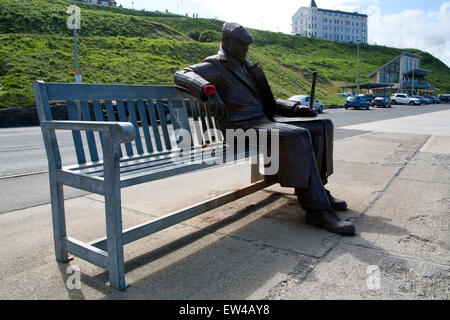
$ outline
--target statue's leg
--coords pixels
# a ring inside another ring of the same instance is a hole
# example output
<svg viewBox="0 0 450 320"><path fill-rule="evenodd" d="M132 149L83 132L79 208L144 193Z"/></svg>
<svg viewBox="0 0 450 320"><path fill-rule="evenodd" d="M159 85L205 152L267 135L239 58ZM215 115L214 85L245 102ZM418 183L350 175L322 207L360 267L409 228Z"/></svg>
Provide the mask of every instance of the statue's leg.
<svg viewBox="0 0 450 320"><path fill-rule="evenodd" d="M333 148L334 126L331 120L325 119L320 119L308 121L296 121L294 117L293 119L284 118L283 123L307 129L310 133L318 170L323 186L327 185L328 178L333 172ZM347 204L345 201L334 198L328 190L325 190L329 201L330 201L332 208L336 210L347 210ZM302 205L306 201L299 197L299 200ZM305 191L301 192L296 191L297 195L301 193L304 195ZM304 199L308 198L308 196L303 196Z"/></svg>
<svg viewBox="0 0 450 320"><path fill-rule="evenodd" d="M318 170L324 186L328 181L328 177L333 173L333 146L334 126L331 120L327 119L321 119L306 121L299 121L294 118L283 118L283 123L306 129L310 132Z"/></svg>
<svg viewBox="0 0 450 320"><path fill-rule="evenodd" d="M279 144L276 150L272 148L270 149L272 158L276 152L279 157L279 167L277 179L281 186L286 187L294 187L299 197L301 205L305 211L306 223L320 227L332 232L343 235L351 235L355 234L355 228L351 222L343 221L337 216L332 208L322 181L317 164L311 134L308 129L298 126L285 123L272 122L268 121L262 121L243 126L241 123L239 128L246 130L251 129L276 130L279 138ZM271 134L275 134L274 130Z"/></svg>

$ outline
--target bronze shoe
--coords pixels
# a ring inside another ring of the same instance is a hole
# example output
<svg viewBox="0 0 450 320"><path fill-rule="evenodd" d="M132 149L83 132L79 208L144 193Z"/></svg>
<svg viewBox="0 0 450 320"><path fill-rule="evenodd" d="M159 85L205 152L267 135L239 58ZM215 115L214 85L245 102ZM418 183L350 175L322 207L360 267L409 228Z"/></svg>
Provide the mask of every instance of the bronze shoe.
<svg viewBox="0 0 450 320"><path fill-rule="evenodd" d="M325 189L327 196L332 208L335 210L339 211L343 211L347 209L347 205L346 201L337 199L333 197L329 191Z"/></svg>
<svg viewBox="0 0 450 320"><path fill-rule="evenodd" d="M306 211L306 223L317 227L322 228L330 232L345 236L352 236L356 234L355 228L353 223L348 221L342 221L337 215L333 209L325 209L327 210L313 211Z"/></svg>

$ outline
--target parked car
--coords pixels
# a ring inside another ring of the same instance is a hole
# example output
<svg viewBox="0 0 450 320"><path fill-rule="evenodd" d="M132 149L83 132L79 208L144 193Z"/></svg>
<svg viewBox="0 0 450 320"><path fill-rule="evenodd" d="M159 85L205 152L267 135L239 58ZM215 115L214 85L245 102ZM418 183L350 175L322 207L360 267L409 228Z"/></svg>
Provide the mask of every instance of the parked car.
<svg viewBox="0 0 450 320"><path fill-rule="evenodd" d="M430 99L431 99L433 104L437 104L441 103L441 101L438 97L430 95L425 95L425 97L426 97Z"/></svg>
<svg viewBox="0 0 450 320"><path fill-rule="evenodd" d="M391 103L389 98L387 97L377 97L373 99L371 103L372 107L378 107L391 108Z"/></svg>
<svg viewBox="0 0 450 320"><path fill-rule="evenodd" d="M422 103L422 101L420 99L411 97L410 95L403 93L397 93L392 95L391 94L390 101L392 105L399 104L419 105L423 104Z"/></svg>
<svg viewBox="0 0 450 320"><path fill-rule="evenodd" d="M411 96L418 99L420 99L422 102L422 104L430 104L434 103L432 101L432 99L430 99L424 96L416 95Z"/></svg>
<svg viewBox="0 0 450 320"><path fill-rule="evenodd" d="M346 98L352 95L348 93L339 93L337 94L336 95L336 96L341 97L345 97Z"/></svg>
<svg viewBox="0 0 450 320"><path fill-rule="evenodd" d="M304 95L295 95L297 96L293 96L288 99L290 101L296 102L300 102L301 105L308 106L310 105L310 96ZM314 97L313 107L318 113L322 113L324 109L324 105L316 99Z"/></svg>
<svg viewBox="0 0 450 320"><path fill-rule="evenodd" d="M375 97L373 94L361 94L358 96L361 96L370 103Z"/></svg>
<svg viewBox="0 0 450 320"><path fill-rule="evenodd" d="M352 107L356 109L360 110L363 108L365 108L367 110L371 109L370 108L370 102L365 99L364 97L360 96L350 96L352 97L348 97L344 105L345 109Z"/></svg>
<svg viewBox="0 0 450 320"><path fill-rule="evenodd" d="M450 94L439 94L438 97L441 101L442 103L446 103L450 102Z"/></svg>

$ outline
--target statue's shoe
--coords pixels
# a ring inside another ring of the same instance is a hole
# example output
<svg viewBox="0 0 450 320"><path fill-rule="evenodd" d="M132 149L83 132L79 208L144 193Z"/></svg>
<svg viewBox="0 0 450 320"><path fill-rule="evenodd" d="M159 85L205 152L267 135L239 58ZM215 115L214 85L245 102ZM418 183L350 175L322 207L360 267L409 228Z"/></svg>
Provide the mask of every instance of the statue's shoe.
<svg viewBox="0 0 450 320"><path fill-rule="evenodd" d="M332 208L335 210L339 211L343 211L347 209L347 205L346 201L337 199L333 197L329 191L325 189L327 196Z"/></svg>
<svg viewBox="0 0 450 320"><path fill-rule="evenodd" d="M353 223L348 221L342 221L337 215L333 209L325 209L327 210L313 211L306 211L306 223L326 230L333 233L345 236L354 236L356 233L356 231Z"/></svg>

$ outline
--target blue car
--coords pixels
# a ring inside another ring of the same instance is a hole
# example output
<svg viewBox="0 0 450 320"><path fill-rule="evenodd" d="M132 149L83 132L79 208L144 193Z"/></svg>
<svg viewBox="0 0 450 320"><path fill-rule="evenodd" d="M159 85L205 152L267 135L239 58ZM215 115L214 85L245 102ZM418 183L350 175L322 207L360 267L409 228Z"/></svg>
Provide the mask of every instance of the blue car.
<svg viewBox="0 0 450 320"><path fill-rule="evenodd" d="M360 110L364 108L367 110L371 109L370 108L370 102L365 99L364 97L360 96L350 96L352 97L348 97L344 105L345 109L352 108L350 107Z"/></svg>

